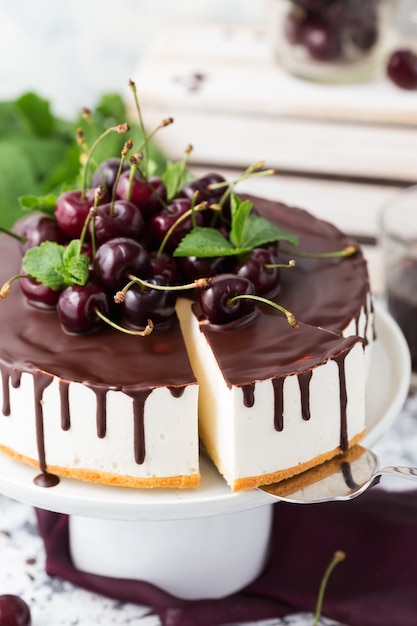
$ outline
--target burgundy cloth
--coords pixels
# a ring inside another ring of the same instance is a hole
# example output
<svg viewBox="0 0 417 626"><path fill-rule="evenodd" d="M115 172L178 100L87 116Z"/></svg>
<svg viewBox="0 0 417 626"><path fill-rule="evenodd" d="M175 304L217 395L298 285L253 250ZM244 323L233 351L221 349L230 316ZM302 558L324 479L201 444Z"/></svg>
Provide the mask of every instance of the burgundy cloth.
<svg viewBox="0 0 417 626"><path fill-rule="evenodd" d="M199 601L184 601L176 599L150 584L136 581L115 579L88 574L76 570L71 562L68 545L68 518L64 515L37 510L39 529L45 544L47 558L46 569L49 576L57 576L85 589L119 600L148 605L159 615L164 626L214 626L220 624L279 617L300 611L314 611L320 579L335 551L343 550L347 558L337 566L330 577L323 607L323 615L340 621L350 626L417 626L417 492L387 493L377 487L351 502L310 505L294 505L279 503L275 505L271 560L261 576L241 592L221 600Z"/></svg>

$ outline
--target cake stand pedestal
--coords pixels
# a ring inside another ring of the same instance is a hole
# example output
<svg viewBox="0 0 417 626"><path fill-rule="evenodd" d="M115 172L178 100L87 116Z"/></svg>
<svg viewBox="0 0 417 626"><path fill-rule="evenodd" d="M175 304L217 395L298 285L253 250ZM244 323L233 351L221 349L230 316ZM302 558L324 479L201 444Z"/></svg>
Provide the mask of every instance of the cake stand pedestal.
<svg viewBox="0 0 417 626"><path fill-rule="evenodd" d="M151 583L174 596L185 599L220 598L241 590L260 574L268 558L274 505L268 495L256 489L232 493L209 459L201 455L201 484L197 489L174 490L170 489L142 490L85 483L64 478L53 488L42 488L33 483L38 470L0 454L0 493L39 508L69 515L69 538L71 555L75 566L82 571L115 578L140 580ZM373 346L366 400L367 432L364 445L370 448L391 424L400 411L408 394L411 372L409 351L398 326L383 307L376 307L376 330L378 339Z"/></svg>

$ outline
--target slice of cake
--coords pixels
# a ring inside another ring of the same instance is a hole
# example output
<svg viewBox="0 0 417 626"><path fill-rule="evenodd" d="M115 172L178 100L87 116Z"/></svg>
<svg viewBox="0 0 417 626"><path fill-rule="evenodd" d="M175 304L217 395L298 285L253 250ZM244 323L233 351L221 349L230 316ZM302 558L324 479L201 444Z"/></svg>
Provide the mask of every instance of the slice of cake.
<svg viewBox="0 0 417 626"><path fill-rule="evenodd" d="M200 320L195 307L187 300L179 299L177 310L190 359L199 384L199 432L205 448L230 486L235 491L281 480L315 466L351 447L364 436L365 374L363 341L355 336L344 338L332 332L301 323L298 329L292 328L282 315L260 313L251 324L224 329Z"/></svg>

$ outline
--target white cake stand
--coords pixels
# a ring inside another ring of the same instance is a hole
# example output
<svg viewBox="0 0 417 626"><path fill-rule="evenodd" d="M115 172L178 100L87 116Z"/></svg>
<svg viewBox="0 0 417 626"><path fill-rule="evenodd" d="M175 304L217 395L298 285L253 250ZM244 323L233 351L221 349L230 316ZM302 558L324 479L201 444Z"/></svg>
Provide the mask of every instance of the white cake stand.
<svg viewBox="0 0 417 626"><path fill-rule="evenodd" d="M154 584L175 596L186 599L220 598L240 590L260 574L268 557L273 508L269 496L256 490L232 493L213 465L204 455L201 459L201 483L198 488L185 490L141 490L92 484L63 478L58 485L50 489L40 488L32 482L38 471L34 468L14 461L0 454L0 491L5 495L33 506L69 515L70 550L75 566L84 571L105 576L143 580ZM390 425L402 408L409 389L411 368L408 348L399 328L383 307L376 308L376 327L377 337L371 357L370 376L367 388L367 435L363 444L370 448Z"/></svg>

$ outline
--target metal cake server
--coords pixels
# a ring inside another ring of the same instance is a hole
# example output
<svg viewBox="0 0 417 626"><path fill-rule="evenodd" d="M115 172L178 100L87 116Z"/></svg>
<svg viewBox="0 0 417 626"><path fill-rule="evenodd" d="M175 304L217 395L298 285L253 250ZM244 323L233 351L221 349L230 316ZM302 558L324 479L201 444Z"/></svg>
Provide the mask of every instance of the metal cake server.
<svg viewBox="0 0 417 626"><path fill-rule="evenodd" d="M383 475L388 475L417 481L417 467L391 466L379 468L380 463L376 453L357 445L350 450L319 466L294 477L273 484L257 487L262 491L278 501L283 501L298 504L310 504L334 501L348 501L360 495L372 486L378 483Z"/></svg>

